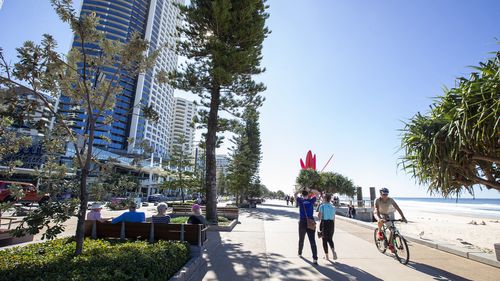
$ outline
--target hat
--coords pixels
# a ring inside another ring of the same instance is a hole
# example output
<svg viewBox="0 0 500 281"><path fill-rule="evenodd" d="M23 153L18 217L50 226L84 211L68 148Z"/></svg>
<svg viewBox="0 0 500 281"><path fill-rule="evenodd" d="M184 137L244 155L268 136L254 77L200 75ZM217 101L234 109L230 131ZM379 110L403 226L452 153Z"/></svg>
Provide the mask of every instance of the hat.
<svg viewBox="0 0 500 281"><path fill-rule="evenodd" d="M90 208L91 210L98 209L102 209L102 205L99 203L93 203Z"/></svg>
<svg viewBox="0 0 500 281"><path fill-rule="evenodd" d="M196 204L195 203L192 207L193 210L200 209L200 205Z"/></svg>

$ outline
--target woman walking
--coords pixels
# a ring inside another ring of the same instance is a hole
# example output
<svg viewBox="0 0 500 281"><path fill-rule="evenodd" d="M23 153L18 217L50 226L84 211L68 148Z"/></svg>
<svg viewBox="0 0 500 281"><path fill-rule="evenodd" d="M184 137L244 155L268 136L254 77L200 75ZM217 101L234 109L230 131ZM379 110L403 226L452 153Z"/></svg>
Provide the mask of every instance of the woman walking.
<svg viewBox="0 0 500 281"><path fill-rule="evenodd" d="M323 247L325 254L325 259L329 260L328 250L328 246L330 246L332 252L332 256L333 260L337 260L337 255L335 251L333 240L334 229L335 213L336 209L331 202L331 194L326 194L323 198L323 202L318 209L319 213L318 215L320 220L320 230L322 234Z"/></svg>

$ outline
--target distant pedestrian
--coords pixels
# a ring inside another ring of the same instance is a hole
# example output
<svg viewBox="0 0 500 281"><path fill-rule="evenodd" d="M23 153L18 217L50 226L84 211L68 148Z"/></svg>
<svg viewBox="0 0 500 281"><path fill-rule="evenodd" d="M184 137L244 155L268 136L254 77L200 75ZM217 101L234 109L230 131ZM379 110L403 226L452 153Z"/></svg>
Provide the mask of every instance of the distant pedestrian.
<svg viewBox="0 0 500 281"><path fill-rule="evenodd" d="M287 206L289 205L289 201L290 199L288 195L287 196L286 194L285 199Z"/></svg>
<svg viewBox="0 0 500 281"><path fill-rule="evenodd" d="M329 260L328 250L328 246L330 246L332 252L332 256L333 260L337 260L337 255L334 246L333 237L335 225L335 214L336 208L332 205L331 200L331 194L325 194L323 198L323 203L318 207L319 213L318 215L320 220L320 230L322 238L322 242L325 255L325 259Z"/></svg>
<svg viewBox="0 0 500 281"><path fill-rule="evenodd" d="M294 204L294 200L295 202L294 196L290 196L290 200L291 204L290 204L293 208Z"/></svg>
<svg viewBox="0 0 500 281"><path fill-rule="evenodd" d="M315 238L315 229L308 228L308 219L314 220L314 205L317 199L317 195L320 193L317 190L311 189L311 192L304 190L301 193L302 197L298 197L299 191L295 195L295 199L299 208L300 217L299 222L299 234L298 255L302 258L302 252L304 244L305 235L307 234L310 243L311 249L313 256L313 264L317 265L317 248Z"/></svg>
<svg viewBox="0 0 500 281"><path fill-rule="evenodd" d="M355 219L356 213L356 212L355 208L353 204L349 204L348 209L348 217L351 218Z"/></svg>

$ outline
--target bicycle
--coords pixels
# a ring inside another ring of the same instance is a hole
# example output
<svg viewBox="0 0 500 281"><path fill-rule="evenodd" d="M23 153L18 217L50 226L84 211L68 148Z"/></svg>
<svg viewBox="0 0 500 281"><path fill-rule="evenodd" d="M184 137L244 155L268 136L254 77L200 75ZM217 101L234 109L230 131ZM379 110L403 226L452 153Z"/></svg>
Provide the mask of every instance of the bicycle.
<svg viewBox="0 0 500 281"><path fill-rule="evenodd" d="M401 263L405 265L409 262L410 255L406 239L400 234L394 223L394 222L398 221L402 221L401 219L395 220L388 219L384 221L391 223L387 227L385 223L383 224L382 233L383 239L379 239L378 232L378 228L375 229L374 234L374 240L378 250L382 253L386 253L387 247L393 253L395 254L397 260ZM388 240L386 233L388 229L390 233Z"/></svg>

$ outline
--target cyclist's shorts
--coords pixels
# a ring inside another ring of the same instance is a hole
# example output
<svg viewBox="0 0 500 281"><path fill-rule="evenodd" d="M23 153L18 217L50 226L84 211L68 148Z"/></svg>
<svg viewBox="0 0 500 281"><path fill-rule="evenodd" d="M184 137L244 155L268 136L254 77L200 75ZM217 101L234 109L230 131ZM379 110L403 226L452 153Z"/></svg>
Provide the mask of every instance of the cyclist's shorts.
<svg viewBox="0 0 500 281"><path fill-rule="evenodd" d="M388 214L381 214L382 218L385 220L394 220L395 218L395 216L393 212L392 212ZM392 223L386 221L384 224L387 226L388 226Z"/></svg>

